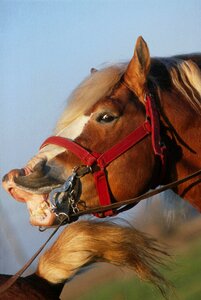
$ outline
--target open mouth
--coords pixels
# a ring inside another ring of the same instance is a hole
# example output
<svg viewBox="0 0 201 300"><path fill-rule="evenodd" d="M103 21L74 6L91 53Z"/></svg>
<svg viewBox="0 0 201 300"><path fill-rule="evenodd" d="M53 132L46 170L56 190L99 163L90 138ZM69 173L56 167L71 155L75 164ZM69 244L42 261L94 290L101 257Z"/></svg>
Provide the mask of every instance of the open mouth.
<svg viewBox="0 0 201 300"><path fill-rule="evenodd" d="M55 179L48 174L41 176L41 173L37 172L30 172L28 175L21 170L13 170L4 177L3 182L3 186L8 193L17 201L26 203L27 207L30 217L30 223L35 226L55 226L58 222L57 217L55 213L52 208L49 197L51 191L57 187L57 188L63 184L63 180Z"/></svg>
<svg viewBox="0 0 201 300"><path fill-rule="evenodd" d="M30 218L30 223L35 226L51 227L58 224L62 221L64 221L64 216L69 217L71 213L75 213L79 210L77 205L80 199L81 193L81 184L80 177L82 172L88 173L89 172L88 168L83 168L81 173L76 173L79 171L73 171L71 175L66 179L66 175L61 176L62 172L57 172L45 165L45 172L44 169L44 164L43 162L35 166L34 170L30 170L28 173L23 170L16 169L9 172L3 179L3 185L6 190L15 200L26 203Z"/></svg>
<svg viewBox="0 0 201 300"><path fill-rule="evenodd" d="M13 198L14 198L18 201L25 202L30 216L30 223L35 226L51 226L56 225L57 221L56 215L52 209L49 199L49 194L35 194L22 189L17 187L13 188L9 188L9 192Z"/></svg>

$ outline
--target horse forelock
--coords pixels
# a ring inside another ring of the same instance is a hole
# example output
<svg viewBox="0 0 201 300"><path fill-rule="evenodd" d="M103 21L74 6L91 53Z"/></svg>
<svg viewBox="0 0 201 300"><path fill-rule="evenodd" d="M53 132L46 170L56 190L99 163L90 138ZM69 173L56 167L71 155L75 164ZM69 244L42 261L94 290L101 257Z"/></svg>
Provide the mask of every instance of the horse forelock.
<svg viewBox="0 0 201 300"><path fill-rule="evenodd" d="M116 64L103 68L96 72L94 72L84 80L81 83L71 94L68 99L66 108L63 113L58 122L55 129L55 133L57 134L92 107L98 100L105 97L111 93L114 87L119 81L125 71L127 65L125 62L120 64Z"/></svg>

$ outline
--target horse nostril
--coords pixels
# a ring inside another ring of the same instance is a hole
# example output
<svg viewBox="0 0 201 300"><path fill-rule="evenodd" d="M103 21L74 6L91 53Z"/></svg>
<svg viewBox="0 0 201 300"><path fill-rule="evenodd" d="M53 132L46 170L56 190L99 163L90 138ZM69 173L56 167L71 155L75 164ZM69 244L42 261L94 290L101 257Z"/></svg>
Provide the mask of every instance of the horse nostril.
<svg viewBox="0 0 201 300"><path fill-rule="evenodd" d="M13 182L13 179L16 177L20 176L24 176L25 174L25 173L24 169L14 169L12 170L5 175L4 175L2 179L2 183L4 183L4 184L9 182Z"/></svg>

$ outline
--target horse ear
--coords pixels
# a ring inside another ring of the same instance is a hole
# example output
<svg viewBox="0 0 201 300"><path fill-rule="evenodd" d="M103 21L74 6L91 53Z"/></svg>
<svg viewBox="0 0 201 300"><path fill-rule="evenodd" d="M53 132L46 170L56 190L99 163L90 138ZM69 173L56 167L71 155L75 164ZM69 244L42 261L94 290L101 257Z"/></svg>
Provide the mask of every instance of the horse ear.
<svg viewBox="0 0 201 300"><path fill-rule="evenodd" d="M98 70L95 68L91 68L90 73L92 74L97 72Z"/></svg>
<svg viewBox="0 0 201 300"><path fill-rule="evenodd" d="M141 101L144 101L144 95L146 91L146 87L147 77L150 67L150 56L148 47L146 43L142 37L140 35L137 40L135 48L133 57L128 65L128 66L124 75L124 80L130 89L134 91L136 95L140 98Z"/></svg>

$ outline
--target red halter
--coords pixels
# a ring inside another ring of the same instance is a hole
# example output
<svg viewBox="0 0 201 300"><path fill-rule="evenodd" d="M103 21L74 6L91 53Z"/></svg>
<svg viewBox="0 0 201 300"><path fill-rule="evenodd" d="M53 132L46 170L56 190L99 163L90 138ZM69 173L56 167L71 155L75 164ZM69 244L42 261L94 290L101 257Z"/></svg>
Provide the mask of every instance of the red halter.
<svg viewBox="0 0 201 300"><path fill-rule="evenodd" d="M161 146L160 129L159 117L154 101L150 95L146 95L146 119L142 125L136 129L123 139L108 150L102 154L88 151L84 148L75 142L69 139L63 137L57 136L52 136L46 139L40 148L42 148L48 144L52 144L60 146L67 149L78 157L85 165L90 166L99 166L93 172L96 187L99 198L100 205L105 206L111 204L110 194L109 192L107 179L105 169L110 163L122 154L145 138L147 136L150 134L152 135L152 145L155 155L160 158L161 164L161 172L163 176L165 172L165 147ZM110 216L116 214L111 210L104 212L104 216Z"/></svg>

